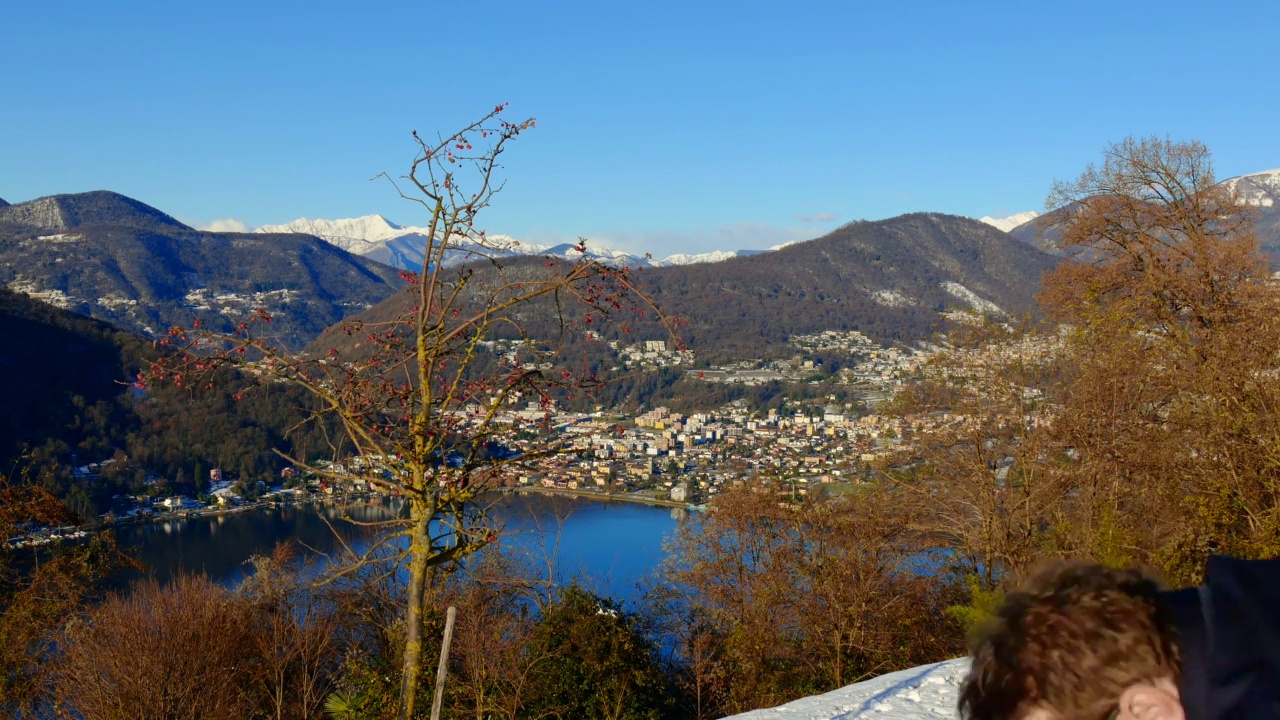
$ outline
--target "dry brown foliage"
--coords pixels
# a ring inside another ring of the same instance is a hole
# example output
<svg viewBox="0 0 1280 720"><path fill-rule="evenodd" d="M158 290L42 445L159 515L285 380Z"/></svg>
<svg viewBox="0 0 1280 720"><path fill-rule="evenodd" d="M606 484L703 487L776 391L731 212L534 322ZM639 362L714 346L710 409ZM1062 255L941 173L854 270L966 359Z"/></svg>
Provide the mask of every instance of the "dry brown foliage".
<svg viewBox="0 0 1280 720"><path fill-rule="evenodd" d="M665 569L668 597L667 613L684 621L672 630L678 641L687 694L694 717L713 717L781 703L801 695L833 689L878 674L960 653L961 633L942 611L951 600L942 584L917 571L923 559L917 537L894 509L897 499L874 491L841 498L813 498L795 504L783 488L766 486L735 489L721 495L703 519L684 525L671 548L672 556Z"/></svg>
<svg viewBox="0 0 1280 720"><path fill-rule="evenodd" d="M58 499L26 478L13 480L0 476L0 544L0 576L0 710L16 716L30 713L46 698L51 679L51 661L56 654L58 638L67 619L86 601L97 597L100 582L110 571L125 562L109 535L98 536L86 544L56 548L41 547L36 553L12 553L7 545L7 539L20 534L19 528L27 523L56 525L70 522L70 516Z"/></svg>
<svg viewBox="0 0 1280 720"><path fill-rule="evenodd" d="M154 581L141 583L128 595L116 595L97 606L68 628L56 677L56 696L86 720L113 720L126 717L141 720L213 720L251 717L255 713L254 668L255 625L250 608L225 589L204 578L188 576L165 588Z"/></svg>
<svg viewBox="0 0 1280 720"><path fill-rule="evenodd" d="M254 557L254 573L236 590L239 597L249 603L254 628L252 649L257 661L254 682L262 704L276 720L290 718L301 720L324 717L323 706L325 699L333 690L345 650L344 632L350 625L350 616L326 593L306 582L318 569L301 563L293 544L281 544L269 557Z"/></svg>
<svg viewBox="0 0 1280 720"><path fill-rule="evenodd" d="M1215 182L1207 150L1201 144L1151 139L1126 141L1108 149L1103 163L1055 189L1051 202L1074 209L1063 233L1063 245L1083 251L1047 275L1041 304L1058 325L961 344L938 359L927 381L909 395L902 410L932 419L935 429L896 460L899 485L919 498L924 530L934 533L990 586L1021 572L1041 557L1086 557L1116 566L1138 563L1159 567L1172 581L1196 582L1209 552L1264 558L1280 554L1280 454L1280 289L1268 272L1252 231L1250 209Z"/></svg>

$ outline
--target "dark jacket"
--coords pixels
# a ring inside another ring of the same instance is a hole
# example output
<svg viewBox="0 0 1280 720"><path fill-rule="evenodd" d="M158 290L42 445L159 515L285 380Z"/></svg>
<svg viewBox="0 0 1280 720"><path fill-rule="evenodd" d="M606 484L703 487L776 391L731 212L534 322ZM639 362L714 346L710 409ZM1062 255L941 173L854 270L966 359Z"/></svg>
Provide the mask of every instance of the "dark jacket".
<svg viewBox="0 0 1280 720"><path fill-rule="evenodd" d="M1180 693L1188 720L1280 720L1280 560L1251 561L1216 556L1209 558L1204 586L1165 593L1167 607L1178 630L1182 656L1182 675Z"/></svg>

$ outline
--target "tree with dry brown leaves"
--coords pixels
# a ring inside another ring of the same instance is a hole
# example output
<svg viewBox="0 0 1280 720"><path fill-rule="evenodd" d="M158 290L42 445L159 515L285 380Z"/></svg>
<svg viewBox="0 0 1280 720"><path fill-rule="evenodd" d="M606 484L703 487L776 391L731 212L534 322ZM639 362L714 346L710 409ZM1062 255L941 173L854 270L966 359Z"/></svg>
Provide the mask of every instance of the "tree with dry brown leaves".
<svg viewBox="0 0 1280 720"><path fill-rule="evenodd" d="M1262 558L1280 553L1280 498L1277 494L1277 443L1280 439L1280 358L1280 293L1254 238L1252 210L1227 187L1216 183L1208 150L1202 144L1130 139L1108 149L1103 164L1088 169L1076 182L1057 185L1052 200L1077 207L1063 233L1063 243L1087 249L1091 261L1067 264L1047 278L1043 302L1053 318L1069 326L1074 370L1053 430L1057 446L1072 448L1079 459L1062 467L1082 496L1074 524L1083 537L1073 545L1092 551L1100 531L1113 532L1116 558L1154 563L1179 580L1196 581L1210 551Z"/></svg>
<svg viewBox="0 0 1280 720"><path fill-rule="evenodd" d="M111 720L125 716L142 720L213 720L251 717L256 714L256 694L253 689L255 627L248 605L206 578L183 577L168 587L145 581L126 595L117 595L96 606L69 627L57 671L56 690L62 701L84 720Z"/></svg>
<svg viewBox="0 0 1280 720"><path fill-rule="evenodd" d="M831 690L878 674L946 657L961 651L961 632L943 611L952 599L945 588L914 566L924 546L896 510L901 500L876 490L840 497L806 497L796 502L785 485L760 484L722 492L701 521L683 525L671 545L670 559L664 568L665 615L671 620L687 707L692 717L707 718L779 704L803 695Z"/></svg>
<svg viewBox="0 0 1280 720"><path fill-rule="evenodd" d="M919 501L923 526L991 588L1045 556L1087 557L1114 565L1144 564L1161 568L1173 581L1196 582L1209 552L1268 558L1280 553L1280 302L1280 292L1253 237L1251 209L1227 187L1217 184L1205 146L1159 139L1130 140L1109 147L1101 164L1089 167L1076 181L1057 184L1049 203L1062 207L1062 244L1074 254L1046 276L1041 302L1050 321L1044 327L1016 332L997 328L976 343L957 342L935 359L922 382L903 398L902 410L927 416L931 430L895 459L893 481Z"/></svg>
<svg viewBox="0 0 1280 720"><path fill-rule="evenodd" d="M47 704L52 680L51 671L65 623L85 603L100 596L102 579L128 561L119 553L110 535L102 534L85 543L63 546L42 546L28 551L10 547L9 540L23 537L32 524L54 526L73 522L63 503L26 475L13 479L0 476L0 713L22 717Z"/></svg>

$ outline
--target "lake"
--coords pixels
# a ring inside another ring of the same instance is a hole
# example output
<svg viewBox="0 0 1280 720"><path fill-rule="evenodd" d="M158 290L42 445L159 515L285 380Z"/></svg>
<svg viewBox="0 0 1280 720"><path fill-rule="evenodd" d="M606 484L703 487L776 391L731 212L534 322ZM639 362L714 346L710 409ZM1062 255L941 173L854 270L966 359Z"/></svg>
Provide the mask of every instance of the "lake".
<svg viewBox="0 0 1280 720"><path fill-rule="evenodd" d="M499 543L540 556L555 556L557 570L563 577L581 576L585 585L598 592L623 600L634 598L637 583L650 576L664 556L663 543L682 520L687 511L620 501L610 502L533 494L514 494L498 499L493 508L494 519L506 529ZM243 512L190 519L173 519L116 527L117 542L143 564L145 570L123 573L117 580L122 584L149 575L163 582L184 571L205 573L217 582L234 585L244 578L250 556L269 553L276 544L293 538L307 553L339 553L342 547L326 519L355 547L366 547L374 532L342 522L342 507L332 502L254 509ZM369 521L386 518L394 501L374 500L380 505L353 505L348 511L355 520Z"/></svg>

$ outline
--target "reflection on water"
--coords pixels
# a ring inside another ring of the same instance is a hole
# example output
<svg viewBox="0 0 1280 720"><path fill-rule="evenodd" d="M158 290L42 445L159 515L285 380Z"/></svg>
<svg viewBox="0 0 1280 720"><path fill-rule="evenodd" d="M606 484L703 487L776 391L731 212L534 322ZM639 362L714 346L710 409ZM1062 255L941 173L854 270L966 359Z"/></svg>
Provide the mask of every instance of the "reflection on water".
<svg viewBox="0 0 1280 720"><path fill-rule="evenodd" d="M344 548L335 532L354 548L365 548L380 531L343 522L344 515L363 523L390 518L402 508L401 500L376 498L372 502L346 505L324 503L248 510L240 513L123 526L115 530L119 544L141 562L146 570L123 572L117 581L122 584L150 575L163 582L184 571L205 573L217 581L236 585L244 576L247 561L252 555L269 553L277 543L293 538L305 551L337 556ZM637 504L533 495L507 495L493 500L492 515L505 532L499 541L506 549L555 556L559 572L566 578L578 576L592 589L621 598L632 597L636 584L650 574L663 557L663 541L686 516L686 511Z"/></svg>

